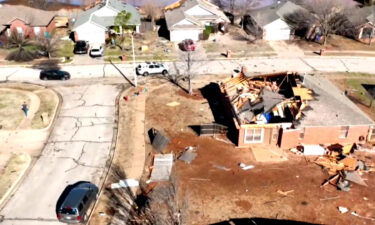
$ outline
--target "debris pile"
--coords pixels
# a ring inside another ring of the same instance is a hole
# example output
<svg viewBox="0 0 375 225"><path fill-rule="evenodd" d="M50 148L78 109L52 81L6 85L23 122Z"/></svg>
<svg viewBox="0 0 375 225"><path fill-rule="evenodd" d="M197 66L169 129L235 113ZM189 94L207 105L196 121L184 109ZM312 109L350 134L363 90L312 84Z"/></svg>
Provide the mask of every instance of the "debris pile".
<svg viewBox="0 0 375 225"><path fill-rule="evenodd" d="M337 147L340 145L336 145L327 147L327 154L316 159L315 163L323 168L331 176L320 186L323 187L329 184L336 186L340 190L345 191L349 191L352 183L355 183L364 186L368 186L362 176L363 173L368 172L375 171L374 165L371 165L362 160L357 159L352 153L355 147L355 144L350 145L346 146L341 146L341 150Z"/></svg>
<svg viewBox="0 0 375 225"><path fill-rule="evenodd" d="M228 97L240 123L241 124L263 124L283 122L290 122L301 119L303 116L303 110L308 110L308 101L314 99L312 90L302 86L301 77L294 73L287 73L279 73L263 75L258 77L247 77L242 73L237 77L235 77L221 83L221 89Z"/></svg>

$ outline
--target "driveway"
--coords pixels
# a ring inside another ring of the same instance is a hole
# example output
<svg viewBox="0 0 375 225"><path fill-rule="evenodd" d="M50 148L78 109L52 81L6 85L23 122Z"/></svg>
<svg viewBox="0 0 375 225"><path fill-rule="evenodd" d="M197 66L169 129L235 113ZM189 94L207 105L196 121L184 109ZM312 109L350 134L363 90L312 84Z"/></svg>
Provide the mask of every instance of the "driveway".
<svg viewBox="0 0 375 225"><path fill-rule="evenodd" d="M110 151L114 134L115 120L115 100L119 92L118 85L89 84L86 80L86 84L66 87L58 86L54 88L63 96L63 103L54 128L47 144L41 155L34 165L25 179L20 185L18 189L0 213L5 217L1 224L12 225L19 225L62 224L57 221L55 213L55 205L58 198L64 189L68 184L72 184L78 181L90 181L98 185L105 174L106 163L110 156Z"/></svg>

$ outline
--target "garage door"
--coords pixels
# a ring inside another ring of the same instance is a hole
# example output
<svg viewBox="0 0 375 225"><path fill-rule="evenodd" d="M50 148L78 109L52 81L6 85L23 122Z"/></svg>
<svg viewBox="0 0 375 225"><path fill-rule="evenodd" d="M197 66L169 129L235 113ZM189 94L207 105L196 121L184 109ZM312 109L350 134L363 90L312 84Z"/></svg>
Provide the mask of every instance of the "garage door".
<svg viewBox="0 0 375 225"><path fill-rule="evenodd" d="M81 32L79 33L78 34L78 39L81 40L88 41L90 44L91 45L95 43L100 44L104 44L105 42L105 33L103 32Z"/></svg>
<svg viewBox="0 0 375 225"><path fill-rule="evenodd" d="M199 40L199 35L201 32L201 30L174 30L170 32L170 40L175 42L179 42L186 39L191 39L195 41Z"/></svg>
<svg viewBox="0 0 375 225"><path fill-rule="evenodd" d="M271 30L266 30L263 39L266 40L289 40L290 38L290 30L288 29L275 29Z"/></svg>

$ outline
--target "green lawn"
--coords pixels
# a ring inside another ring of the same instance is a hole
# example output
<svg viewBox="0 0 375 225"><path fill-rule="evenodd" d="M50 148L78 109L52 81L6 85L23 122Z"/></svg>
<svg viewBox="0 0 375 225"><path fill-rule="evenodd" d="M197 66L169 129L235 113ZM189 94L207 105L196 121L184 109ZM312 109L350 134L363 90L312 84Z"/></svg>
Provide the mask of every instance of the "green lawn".
<svg viewBox="0 0 375 225"><path fill-rule="evenodd" d="M368 84L375 85L375 79L371 79L367 77L372 75L360 74L359 78L352 78L346 79L346 85L349 89L350 90L350 94L362 103L366 105L370 105L372 98L368 93L364 87L361 85L366 84ZM375 106L373 103L373 107L375 110Z"/></svg>

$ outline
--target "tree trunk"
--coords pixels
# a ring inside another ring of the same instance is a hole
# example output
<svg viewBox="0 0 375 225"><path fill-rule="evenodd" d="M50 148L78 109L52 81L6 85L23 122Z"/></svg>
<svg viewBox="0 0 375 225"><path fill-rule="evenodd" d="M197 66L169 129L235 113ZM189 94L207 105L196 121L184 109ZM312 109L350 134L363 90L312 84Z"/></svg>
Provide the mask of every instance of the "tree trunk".
<svg viewBox="0 0 375 225"><path fill-rule="evenodd" d="M193 94L191 80L192 78L191 73L190 69L191 71L191 53L192 52L188 51L187 56L187 65L188 81L188 89L189 95L192 95Z"/></svg>
<svg viewBox="0 0 375 225"><path fill-rule="evenodd" d="M191 81L191 77L189 73L188 80L188 89L189 95L192 95L193 93Z"/></svg>

